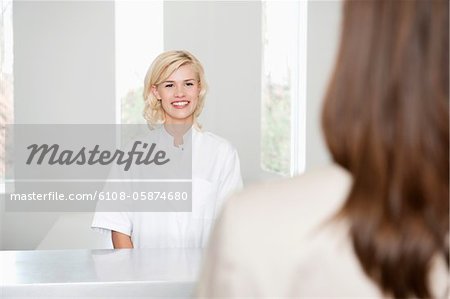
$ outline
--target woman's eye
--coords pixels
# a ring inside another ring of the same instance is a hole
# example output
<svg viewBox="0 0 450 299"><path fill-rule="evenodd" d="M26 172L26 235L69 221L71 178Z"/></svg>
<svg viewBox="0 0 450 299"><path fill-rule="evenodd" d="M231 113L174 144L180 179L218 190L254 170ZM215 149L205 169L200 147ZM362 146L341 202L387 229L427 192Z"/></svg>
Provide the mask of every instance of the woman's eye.
<svg viewBox="0 0 450 299"><path fill-rule="evenodd" d="M191 82L187 82L186 85L188 86L192 86L195 85Z"/></svg>
<svg viewBox="0 0 450 299"><path fill-rule="evenodd" d="M165 87L168 88L173 87L173 84L166 84Z"/></svg>

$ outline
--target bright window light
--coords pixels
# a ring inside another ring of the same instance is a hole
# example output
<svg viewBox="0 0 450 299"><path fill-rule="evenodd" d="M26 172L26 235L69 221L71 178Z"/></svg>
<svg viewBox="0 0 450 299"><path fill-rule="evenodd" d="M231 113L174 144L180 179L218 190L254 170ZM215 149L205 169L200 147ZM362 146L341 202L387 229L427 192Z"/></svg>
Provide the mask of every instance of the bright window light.
<svg viewBox="0 0 450 299"><path fill-rule="evenodd" d="M262 143L261 150L261 165L264 170L286 176L294 175L304 171L305 142L306 92L306 19L307 1L264 1L263 6L263 24L262 28L263 36L262 91L261 136Z"/></svg>
<svg viewBox="0 0 450 299"><path fill-rule="evenodd" d="M116 122L124 124L134 124L145 123L143 116L143 112L144 104L142 95L145 75L149 66L155 57L163 51L163 1L115 1L115 28L116 82Z"/></svg>

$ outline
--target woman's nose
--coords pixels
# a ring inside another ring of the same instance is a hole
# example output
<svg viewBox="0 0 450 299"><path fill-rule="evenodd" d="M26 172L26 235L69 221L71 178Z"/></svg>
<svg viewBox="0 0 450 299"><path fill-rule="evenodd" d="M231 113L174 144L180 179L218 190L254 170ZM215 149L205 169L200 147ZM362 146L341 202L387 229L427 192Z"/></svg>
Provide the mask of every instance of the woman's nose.
<svg viewBox="0 0 450 299"><path fill-rule="evenodd" d="M180 86L177 86L175 92L175 96L178 97L183 97L184 95L184 87Z"/></svg>

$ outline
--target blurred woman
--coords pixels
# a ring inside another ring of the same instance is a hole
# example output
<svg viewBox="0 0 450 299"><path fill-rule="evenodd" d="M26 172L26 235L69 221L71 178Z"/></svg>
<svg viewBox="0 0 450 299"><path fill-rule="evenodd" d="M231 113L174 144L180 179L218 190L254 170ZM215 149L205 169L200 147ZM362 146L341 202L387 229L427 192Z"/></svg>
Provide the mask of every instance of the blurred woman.
<svg viewBox="0 0 450 299"><path fill-rule="evenodd" d="M256 187L233 198L227 204L214 231L197 292L198 297L278 297L343 297L448 298L449 282L449 20L449 4L447 0L424 1L357 0L345 1L340 48L334 72L326 94L323 115L323 131L335 164L290 180Z"/></svg>
<svg viewBox="0 0 450 299"><path fill-rule="evenodd" d="M157 57L149 69L145 79L144 94L145 106L144 115L149 125L154 130L150 132L152 138L168 145L174 150L179 150L179 155L187 154L182 152L186 146L191 147L192 156L184 157L192 162L192 212L97 212L91 227L111 234L114 248L161 248L202 247L206 244L214 221L226 197L236 190L242 187L239 159L236 149L226 140L212 133L202 131L198 122L198 118L203 108L207 89L203 67L197 58L187 51L167 51Z"/></svg>

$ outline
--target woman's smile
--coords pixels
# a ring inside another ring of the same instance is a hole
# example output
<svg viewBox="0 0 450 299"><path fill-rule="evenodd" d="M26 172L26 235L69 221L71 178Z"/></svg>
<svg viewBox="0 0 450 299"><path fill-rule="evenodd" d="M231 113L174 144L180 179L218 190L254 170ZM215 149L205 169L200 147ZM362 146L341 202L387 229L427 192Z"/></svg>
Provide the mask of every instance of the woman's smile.
<svg viewBox="0 0 450 299"><path fill-rule="evenodd" d="M182 109L187 107L190 103L190 101L182 100L184 101L174 101L171 103L174 108L178 109Z"/></svg>

